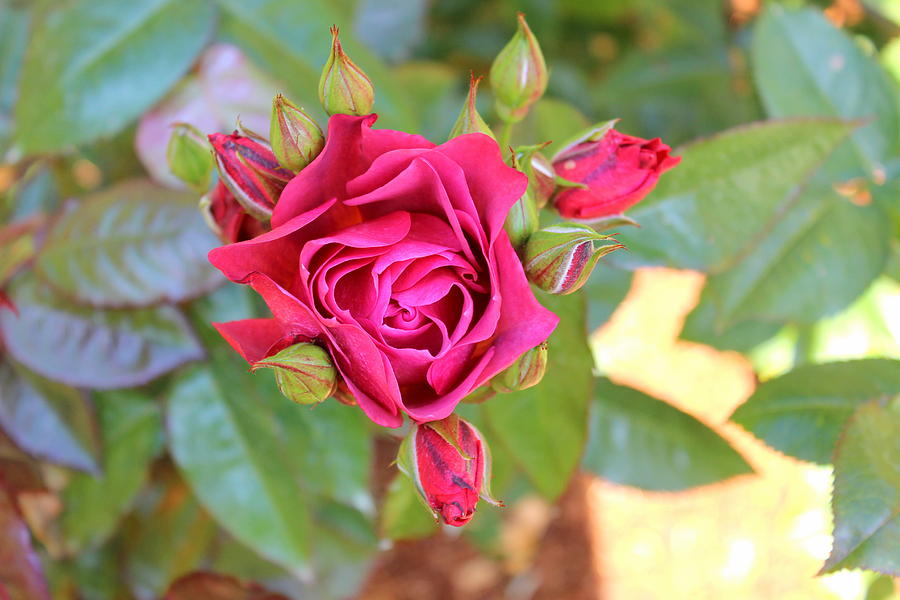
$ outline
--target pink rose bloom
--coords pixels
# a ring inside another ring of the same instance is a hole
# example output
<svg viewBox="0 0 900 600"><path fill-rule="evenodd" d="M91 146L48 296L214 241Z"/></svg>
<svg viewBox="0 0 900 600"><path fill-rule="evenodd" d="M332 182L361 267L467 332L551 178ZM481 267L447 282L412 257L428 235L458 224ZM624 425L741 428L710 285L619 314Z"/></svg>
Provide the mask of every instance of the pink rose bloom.
<svg viewBox="0 0 900 600"><path fill-rule="evenodd" d="M377 116L356 117L337 114L330 119L325 147L320 155L287 184L272 212L272 230L256 238L214 249L209 258L230 280L252 286L266 301L274 317L215 324L220 332L251 364L299 341L315 341L328 349L346 387L372 421L391 428L401 425L404 412L420 423L448 417L460 400L549 336L559 319L536 301L503 227L506 214L527 188L527 176L505 165L496 142L483 134L462 135L436 147L423 137L396 131L370 129Z"/></svg>

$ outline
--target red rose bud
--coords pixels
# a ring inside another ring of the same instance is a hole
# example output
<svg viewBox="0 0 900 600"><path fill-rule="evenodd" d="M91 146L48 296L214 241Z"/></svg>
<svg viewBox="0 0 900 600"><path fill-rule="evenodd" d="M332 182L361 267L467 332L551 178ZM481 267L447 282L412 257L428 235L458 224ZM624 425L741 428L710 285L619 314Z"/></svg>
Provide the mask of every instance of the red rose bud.
<svg viewBox="0 0 900 600"><path fill-rule="evenodd" d="M555 200L555 206L563 217L589 220L622 213L645 197L655 186L661 173L677 165L682 159L670 156L671 148L659 139L647 140L623 134L612 128L615 122L610 121L567 146L554 157L553 166L560 177L587 185L587 189L573 187L560 191Z"/></svg>
<svg viewBox="0 0 900 600"><path fill-rule="evenodd" d="M503 505L491 497L488 489L490 477L490 456L486 442L474 426L452 414L444 420L414 426L401 445L398 461L399 468L412 479L429 509L447 524L459 527L468 522L474 514L479 497L495 505Z"/></svg>
<svg viewBox="0 0 900 600"><path fill-rule="evenodd" d="M175 123L168 143L166 153L169 168L172 173L191 188L203 194L208 189L213 169L213 162L209 144L202 134L194 127L186 123Z"/></svg>
<svg viewBox="0 0 900 600"><path fill-rule="evenodd" d="M581 288L589 277L599 258L623 246L610 236L600 234L586 225L574 223L562 223L539 230L531 236L525 248L523 266L529 279L544 291L555 294L564 295L574 292Z"/></svg>
<svg viewBox="0 0 900 600"><path fill-rule="evenodd" d="M202 197L200 203L200 209L208 226L222 242L227 244L249 240L269 230L265 223L249 215L237 201L225 185L220 180L211 193Z"/></svg>
<svg viewBox="0 0 900 600"><path fill-rule="evenodd" d="M284 349L272 356L256 362L251 367L252 371L262 368L273 368L276 382L281 393L289 399L300 404L314 404L324 401L335 392L337 385L337 372L327 351L320 346L310 343L298 343Z"/></svg>
<svg viewBox="0 0 900 600"><path fill-rule="evenodd" d="M531 105L535 103L544 93L549 79L545 61L538 42L528 26L522 13L518 13L518 28L513 37L495 58L490 71L491 84L495 94L496 106L499 115L504 121L515 122L523 118Z"/></svg>
<svg viewBox="0 0 900 600"><path fill-rule="evenodd" d="M466 101L463 108L450 133L449 138L453 138L460 135L472 133L482 133L494 139L496 139L491 129L479 114L476 107L476 102L477 88L482 77L475 78L470 72L470 81L469 90Z"/></svg>
<svg viewBox="0 0 900 600"><path fill-rule="evenodd" d="M331 30L332 38L332 45L331 52L322 72L319 83L319 99L328 114L369 115L372 111L374 100L374 86L366 75L344 52L338 37L338 28L333 26Z"/></svg>
<svg viewBox="0 0 900 600"><path fill-rule="evenodd" d="M271 149L260 142L235 133L230 135L215 133L208 136L213 147L221 180L228 188L236 199L250 215L260 220L268 220L283 188L294 175L291 171L281 167Z"/></svg>
<svg viewBox="0 0 900 600"><path fill-rule="evenodd" d="M544 342L521 356L516 362L491 380L491 386L496 392L507 393L527 389L536 385L541 381L546 371L548 356L548 344Z"/></svg>
<svg viewBox="0 0 900 600"><path fill-rule="evenodd" d="M312 161L321 151L324 146L325 138L317 123L299 107L293 104L279 93L273 100L270 128L271 147L277 159L282 166L295 172L299 171Z"/></svg>

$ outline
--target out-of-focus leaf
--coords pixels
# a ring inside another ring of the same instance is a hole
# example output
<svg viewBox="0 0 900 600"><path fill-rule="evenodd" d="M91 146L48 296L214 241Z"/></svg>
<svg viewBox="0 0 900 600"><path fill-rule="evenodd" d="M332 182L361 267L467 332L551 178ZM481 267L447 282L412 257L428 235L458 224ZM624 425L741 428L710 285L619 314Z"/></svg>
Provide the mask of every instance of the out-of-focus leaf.
<svg viewBox="0 0 900 600"><path fill-rule="evenodd" d="M39 559L32 546L29 530L17 511L13 498L4 487L0 486L0 597L10 600L50 600L48 588Z"/></svg>
<svg viewBox="0 0 900 600"><path fill-rule="evenodd" d="M24 6L18 6L5 1L0 7L0 158L7 152L12 126L12 113L16 102L18 83L28 39L31 17L30 11Z"/></svg>
<svg viewBox="0 0 900 600"><path fill-rule="evenodd" d="M667 403L656 399L630 388L615 385L601 378L597 383L592 413L588 448L584 460L584 467L600 476L616 483L652 490L676 491L720 481L734 476L753 472L751 467L725 440L699 420Z"/></svg>
<svg viewBox="0 0 900 600"><path fill-rule="evenodd" d="M601 262L589 279L584 288L588 301L588 330L593 331L609 320L613 313L629 292L632 281L632 272L611 268Z"/></svg>
<svg viewBox="0 0 900 600"><path fill-rule="evenodd" d="M271 104L277 88L275 82L265 76L252 64L238 47L229 44L217 43L205 50L198 62L195 72L187 76L159 103L141 117L134 138L134 147L144 166L154 179L174 188L185 188L184 184L170 172L166 151L174 122L189 123L205 134L232 131L239 116L242 123L250 129L267 135L271 111Z"/></svg>
<svg viewBox="0 0 900 600"><path fill-rule="evenodd" d="M562 100L551 98L544 98L533 107L525 118L514 130L513 143L525 145L537 143L552 142L542 152L550 159L556 151L561 150L561 144L588 127L590 123L583 113L571 104Z"/></svg>
<svg viewBox="0 0 900 600"><path fill-rule="evenodd" d="M715 327L723 328L746 320L811 322L844 308L860 295L883 270L888 258L891 232L888 220L878 205L857 206L832 191L813 189L803 195L761 240L730 269L710 277L705 292L716 307Z"/></svg>
<svg viewBox="0 0 900 600"><path fill-rule="evenodd" d="M39 463L15 445L9 437L0 430L0 478L11 493L17 494L21 491L28 491L41 492L46 490Z"/></svg>
<svg viewBox="0 0 900 600"><path fill-rule="evenodd" d="M887 74L874 58L867 56L854 40L834 27L819 10L808 8L797 11L787 10L777 4L771 4L756 24L751 53L755 80L767 112L773 117L817 116L871 120L853 133L850 143L837 150L827 166L835 177L845 177L882 172L885 159L897 151L900 141L900 115L895 87Z"/></svg>
<svg viewBox="0 0 900 600"><path fill-rule="evenodd" d="M446 139L463 105L465 97L462 86L463 79L457 71L442 63L411 62L401 65L394 69L394 75L411 105L411 115L416 117L416 125L413 130L438 144ZM488 105L481 100L479 107Z"/></svg>
<svg viewBox="0 0 900 600"><path fill-rule="evenodd" d="M203 351L182 315L173 307L163 306L153 309L100 311L79 307L55 295L33 277L25 275L19 278L10 290L10 297L19 310L18 316L9 311L0 311L0 327L7 350L15 359L34 371L51 379L79 387L106 389L140 385L184 363L201 358Z"/></svg>
<svg viewBox="0 0 900 600"><path fill-rule="evenodd" d="M867 401L900 393L900 361L885 359L866 359L861 360L801 366L786 374L761 384L753 395L733 413L731 419L777 450L804 460L825 464L831 461L832 453L842 427L847 419L859 405Z"/></svg>
<svg viewBox="0 0 900 600"><path fill-rule="evenodd" d="M438 524L431 512L425 505L413 483L406 475L399 473L391 482L384 500L380 516L380 534L389 539L415 539L429 536L438 529Z"/></svg>
<svg viewBox="0 0 900 600"><path fill-rule="evenodd" d="M848 422L835 451L833 500L834 522L834 544L831 553L821 572L830 572L842 569L865 568L895 577L900 576L900 398L891 402L872 402L860 406Z"/></svg>
<svg viewBox="0 0 900 600"><path fill-rule="evenodd" d="M43 161L37 161L30 165L15 183L2 197L0 208L0 217L8 222L19 222L30 217L40 219L42 213L49 214L56 210L60 204L61 194L47 162Z"/></svg>
<svg viewBox="0 0 900 600"><path fill-rule="evenodd" d="M244 582L232 577L209 572L198 571L184 576L173 582L164 595L163 600L291 600L281 594L269 591L254 583Z"/></svg>
<svg viewBox="0 0 900 600"><path fill-rule="evenodd" d="M424 38L425 19L429 0L404 0L392 2L384 2L380 0L361 0L358 4L354 20L354 32L359 39L384 59L394 62L407 58L413 47Z"/></svg>
<svg viewBox="0 0 900 600"><path fill-rule="evenodd" d="M44 3L28 48L16 114L17 141L26 153L51 152L116 132L158 100L187 70L210 36L215 21L212 4L203 0L139 0L123 3L118 0L77 0L65 3Z"/></svg>
<svg viewBox="0 0 900 600"><path fill-rule="evenodd" d="M301 3L290 0L217 0L233 23L228 31L273 75L289 85L293 82L299 92L295 100L305 102L318 79L331 47L329 29L334 23L348 22L335 7L333 3L326 0L312 0ZM348 26L340 35L344 50L369 76L376 88L375 110L380 116L379 126L409 131L409 110L406 99L392 80L391 73L378 59L352 38L351 31Z"/></svg>
<svg viewBox="0 0 900 600"><path fill-rule="evenodd" d="M153 600L159 598L172 581L198 567L209 547L215 533L214 523L199 505L188 487L176 477L172 477L152 508L147 513L140 516L133 539L129 541L125 572L130 589L137 600Z"/></svg>
<svg viewBox="0 0 900 600"><path fill-rule="evenodd" d="M641 224L641 229L622 230L618 238L630 251L612 254L608 260L631 267L660 265L714 272L720 271L729 266L738 254L746 251L783 218L781 214L793 204L798 189L852 129L853 125L839 120L799 119L761 123L735 128L685 147L679 152L683 160L675 169L664 174L654 192L630 211L628 215Z"/></svg>
<svg viewBox="0 0 900 600"><path fill-rule="evenodd" d="M484 404L484 410L492 436L487 432L488 437L505 445L540 492L550 499L558 497L565 488L581 457L587 437L587 414L593 378L591 373L593 361L586 339L586 307L583 295L555 296L540 294L541 302L562 318L549 341L549 360L546 375L540 384L524 391L499 395Z"/></svg>
<svg viewBox="0 0 900 600"><path fill-rule="evenodd" d="M86 549L95 548L111 535L119 520L129 507L146 479L148 465L161 446L161 420L158 408L153 402L134 392L111 392L97 395L96 401L103 435L104 449L102 475L75 474L62 492L63 509L59 522L67 552L75 554Z"/></svg>
<svg viewBox="0 0 900 600"><path fill-rule="evenodd" d="M313 517L315 522L313 564L315 575L315 581L308 596L320 595L325 598L348 598L356 596L359 588L370 569L370 564L377 555L378 551L377 539L370 519L358 510L339 503L321 499L315 504Z"/></svg>
<svg viewBox="0 0 900 600"><path fill-rule="evenodd" d="M180 302L204 293L222 281L222 277L208 262L207 253L219 244L205 224L198 210L195 195L170 191L142 181L131 181L114 187L83 201L62 217L49 234L35 264L38 273L64 294L84 303L102 307L146 306L164 301Z"/></svg>
<svg viewBox="0 0 900 600"><path fill-rule="evenodd" d="M679 337L685 340L708 345L721 350L732 350L740 352L746 352L773 337L781 328L782 324L751 320L741 321L726 327L717 322L716 316L717 312L709 293L709 287L704 287L699 303L687 316Z"/></svg>
<svg viewBox="0 0 900 600"><path fill-rule="evenodd" d="M27 262L35 255L35 237L37 232L44 224L44 218L32 218L27 220L11 224L0 229L0 287L4 286L11 277Z"/></svg>
<svg viewBox="0 0 900 600"><path fill-rule="evenodd" d="M19 447L33 455L60 464L99 475L98 457L100 450L93 410L85 394L72 388L18 372L11 365L0 362L0 425Z"/></svg>

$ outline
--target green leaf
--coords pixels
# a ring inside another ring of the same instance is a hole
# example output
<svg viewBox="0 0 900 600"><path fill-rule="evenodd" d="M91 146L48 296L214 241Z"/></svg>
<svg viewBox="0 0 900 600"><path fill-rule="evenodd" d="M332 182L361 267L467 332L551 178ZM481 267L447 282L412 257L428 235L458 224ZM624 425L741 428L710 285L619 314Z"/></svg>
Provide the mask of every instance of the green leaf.
<svg viewBox="0 0 900 600"><path fill-rule="evenodd" d="M777 450L801 459L822 464L829 463L843 424L858 406L867 401L900 393L900 361L885 359L865 359L851 361L802 366L786 374L761 384L753 395L732 414L731 419Z"/></svg>
<svg viewBox="0 0 900 600"><path fill-rule="evenodd" d="M202 509L183 481L174 476L164 487L152 508L142 515L133 532L134 538L129 542L125 569L128 582L134 596L139 600L157 600L171 581L200 566L216 532L214 522Z"/></svg>
<svg viewBox="0 0 900 600"><path fill-rule="evenodd" d="M588 330L592 332L609 320L628 293L631 287L633 276L632 272L612 268L601 261L592 274L583 289L588 301Z"/></svg>
<svg viewBox="0 0 900 600"><path fill-rule="evenodd" d="M438 524L430 510L424 503L412 481L406 475L399 473L392 480L385 497L380 516L380 534L386 538L394 540L403 539L416 539L426 537L438 531Z"/></svg>
<svg viewBox="0 0 900 600"><path fill-rule="evenodd" d="M660 265L714 272L725 270L741 253L747 253L759 239L779 222L782 213L793 204L798 190L832 151L850 132L855 125L841 121L822 119L799 119L758 123L736 128L681 148L682 162L673 170L664 174L653 193L628 212L641 225L640 229L623 230L617 238L630 250L609 257L611 262L629 267Z"/></svg>
<svg viewBox="0 0 900 600"><path fill-rule="evenodd" d="M12 113L16 102L18 85L24 56L28 42L31 19L31 11L24 6L15 5L5 1L0 7L0 156L4 155L8 149L12 127Z"/></svg>
<svg viewBox="0 0 900 600"><path fill-rule="evenodd" d="M583 464L585 468L610 481L649 490L678 491L723 480L738 475L751 473L752 469L737 451L714 431L697 419L667 403L630 388L615 385L604 379L598 379L590 424L590 440Z"/></svg>
<svg viewBox="0 0 900 600"><path fill-rule="evenodd" d="M411 62L400 65L393 70L394 76L411 105L410 118L415 118L414 125L410 130L419 133L428 139L439 142L445 139L452 128L465 99L465 95L462 91L462 80L458 71L442 63L422 62Z"/></svg>
<svg viewBox="0 0 900 600"><path fill-rule="evenodd" d="M80 307L55 295L31 276L21 276L13 285L9 293L19 312L18 316L9 311L0 311L0 329L9 354L33 371L51 379L75 386L102 389L141 385L186 362L202 358L203 352L182 316L174 307L162 306L154 309L98 311Z"/></svg>
<svg viewBox="0 0 900 600"><path fill-rule="evenodd" d="M584 114L572 105L565 101L552 98L542 98L528 113L523 121L517 125L514 131L513 142L514 146L548 142L552 142L541 152L549 158L561 149L563 143L589 127L591 123Z"/></svg>
<svg viewBox="0 0 900 600"><path fill-rule="evenodd" d="M581 457L587 436L586 425L589 400L593 379L591 372L593 360L586 341L585 318L586 307L583 295L555 296L541 294L540 299L545 306L561 317L561 321L549 340L549 360L546 375L540 384L524 391L496 396L483 405L489 431L484 432L490 442L496 440L505 445L540 492L550 499L558 497L564 490Z"/></svg>
<svg viewBox="0 0 900 600"><path fill-rule="evenodd" d="M100 450L93 410L85 394L69 387L48 381L17 371L10 365L0 362L0 424L17 445L30 454L53 462L98 475L101 471L97 460Z"/></svg>
<svg viewBox="0 0 900 600"><path fill-rule="evenodd" d="M204 223L194 195L171 191L143 181L134 181L121 184L89 198L61 217L49 234L35 264L36 271L60 292L82 303L103 307L147 306L165 301L180 302L203 294L222 282L222 277L207 261L208 252L219 244Z"/></svg>
<svg viewBox="0 0 900 600"><path fill-rule="evenodd" d="M698 304L686 317L682 330L679 335L680 339L708 345L721 350L732 350L740 352L747 352L773 337L782 328L781 324L771 323L755 320L745 320L725 326L716 320L717 310L710 295L709 285L705 286Z"/></svg>
<svg viewBox="0 0 900 600"><path fill-rule="evenodd" d="M186 72L211 35L214 22L213 6L205 0L136 0L125 3L115 0L77 0L64 3L46 3L32 34L25 62L16 117L18 141L25 153L52 152L117 132L152 105Z"/></svg>
<svg viewBox="0 0 900 600"><path fill-rule="evenodd" d="M97 547L112 534L120 518L129 508L146 480L149 464L161 447L162 434L160 413L155 403L134 392L112 392L100 395L96 399L105 449L102 475L74 474L62 493L63 511L59 521L66 550L73 554Z"/></svg>
<svg viewBox="0 0 900 600"><path fill-rule="evenodd" d="M394 62L408 58L413 48L424 39L426 20L429 4L428 0L403 0L387 3L380 0L359 0L354 18L354 31L360 40L386 60Z"/></svg>
<svg viewBox="0 0 900 600"><path fill-rule="evenodd" d="M281 594L269 591L254 583L240 581L232 577L205 571L195 571L184 576L173 582L164 595L165 600L291 600Z"/></svg>
<svg viewBox="0 0 900 600"><path fill-rule="evenodd" d="M816 116L871 120L855 132L849 144L839 149L829 164L838 178L882 171L885 159L899 149L897 132L900 128L900 117L895 86L875 58L868 56L854 40L834 27L819 10L810 8L792 11L773 3L755 25L751 53L754 76L760 95L768 113L774 117Z"/></svg>
<svg viewBox="0 0 900 600"><path fill-rule="evenodd" d="M39 558L32 547L30 533L17 508L13 496L0 484L0 595L11 600L50 600L50 596Z"/></svg>
<svg viewBox="0 0 900 600"><path fill-rule="evenodd" d="M295 81L299 92L297 101L305 101L312 89L306 82L317 82L331 46L329 29L333 24L350 23L332 3L325 0L312 0L301 3L291 0L217 0L230 20L229 32L273 75L290 85ZM409 131L410 117L406 99L393 82L390 71L373 55L352 38L349 26L341 31L341 41L345 51L367 74L375 86L375 111L380 115L379 126Z"/></svg>
<svg viewBox="0 0 900 600"><path fill-rule="evenodd" d="M296 574L306 569L309 561L311 528L309 498L299 485L288 458L295 449L285 446L283 439L286 426L276 418L276 403L290 401L281 398L271 381L248 375L238 361L216 360L216 369L196 368L178 377L169 400L167 420L171 450L176 462L199 499L216 520L236 538L269 559Z"/></svg>
<svg viewBox="0 0 900 600"><path fill-rule="evenodd" d="M885 267L890 251L890 224L883 210L877 205L858 206L829 190L813 189L803 195L759 242L753 250L748 252L731 268L708 279L705 293L717 308L715 318L716 327L723 329L746 320L812 322L846 307L866 289Z"/></svg>
<svg viewBox="0 0 900 600"><path fill-rule="evenodd" d="M860 406L848 422L835 451L834 464L834 486L832 502L834 514L834 542L831 554L822 569L822 574L842 569L865 568L896 577L900 576L900 398L892 402L872 402Z"/></svg>

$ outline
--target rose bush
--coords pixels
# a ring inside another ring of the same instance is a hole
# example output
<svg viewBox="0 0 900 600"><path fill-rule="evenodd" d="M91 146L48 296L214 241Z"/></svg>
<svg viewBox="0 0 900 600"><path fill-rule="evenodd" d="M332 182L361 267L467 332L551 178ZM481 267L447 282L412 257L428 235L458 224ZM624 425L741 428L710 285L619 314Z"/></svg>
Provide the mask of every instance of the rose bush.
<svg viewBox="0 0 900 600"><path fill-rule="evenodd" d="M271 231L253 239L220 247L210 253L210 261L231 280L252 286L266 301L274 317L215 324L219 332L252 364L296 342L313 341L327 347L344 382L366 414L379 425L400 426L403 412L420 423L446 418L462 398L514 362L524 352L546 340L559 319L537 302L502 225L510 208L525 192L528 177L504 164L497 142L482 134L461 135L437 146L418 135L371 128L377 116L332 115L323 152L286 185L273 211Z"/></svg>
<svg viewBox="0 0 900 600"><path fill-rule="evenodd" d="M650 193L658 181L660 174L676 166L681 158L670 156L671 148L658 138L648 140L620 133L614 129L610 129L599 139L586 139L575 143L561 150L553 159L553 165L558 175L569 180L587 185L587 189L571 187L565 189L556 196L555 205L561 215L567 218L589 220L620 214Z"/></svg>

